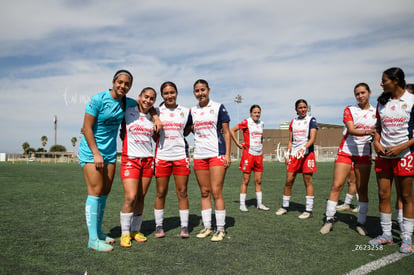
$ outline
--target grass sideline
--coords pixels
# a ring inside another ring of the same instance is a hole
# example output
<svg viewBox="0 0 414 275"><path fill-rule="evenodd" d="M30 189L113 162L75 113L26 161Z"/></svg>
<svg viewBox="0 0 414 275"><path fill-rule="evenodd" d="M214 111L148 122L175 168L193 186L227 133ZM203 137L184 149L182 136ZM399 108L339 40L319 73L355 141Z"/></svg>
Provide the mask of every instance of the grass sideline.
<svg viewBox="0 0 414 275"><path fill-rule="evenodd" d="M200 213L200 196L193 172L190 178L188 191L190 203L190 239L180 240L178 209L173 180L171 182L166 204L164 225L167 237L155 240L153 210L155 194L155 179L151 185L146 200L144 215L143 230L149 240L145 243L135 243L128 249L120 247L118 238L112 253L100 253L87 249L87 232L84 213L84 205L86 197L86 188L80 167L76 164L0 163L0 206L1 210L0 239L0 274L82 274L86 271L91 274L253 274L343 274L370 262L398 251L398 245L386 246L381 251L365 250L354 251L357 245L366 245L369 239L379 234L377 187L374 172L371 176L369 192L370 204L367 225L371 237L362 237L348 227L356 221L356 215L348 211L337 214L339 220L331 233L323 236L319 233L332 180L333 163L318 163L318 172L314 174L315 198L314 217L305 221L296 218L304 208L305 190L301 175L296 179L291 200L294 210L279 218L274 213L280 207L285 177L284 164L266 161L263 179L263 191L264 203L272 209L266 212L255 209L254 183L250 182L247 195L248 213L240 213L238 205L241 174L237 168L239 163L233 163L227 173L224 190L227 215L226 223L227 233L225 240L216 244L207 239L199 240L195 236L202 227ZM116 237L120 237L119 213L123 199L123 191L120 177L117 173L107 205L103 227L104 231ZM414 256L408 256L397 262L373 272L373 274L405 273L412 269ZM399 241L399 232L394 230L395 240ZM343 200L346 187L340 196Z"/></svg>

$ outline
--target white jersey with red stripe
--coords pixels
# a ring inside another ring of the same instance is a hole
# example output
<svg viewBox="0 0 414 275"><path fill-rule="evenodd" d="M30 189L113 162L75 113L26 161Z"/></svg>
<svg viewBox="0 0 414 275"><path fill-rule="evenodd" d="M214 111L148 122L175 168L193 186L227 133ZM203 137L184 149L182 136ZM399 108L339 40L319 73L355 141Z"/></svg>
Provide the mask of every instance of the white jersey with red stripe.
<svg viewBox="0 0 414 275"><path fill-rule="evenodd" d="M343 118L343 122L353 121L355 129L360 130L371 130L375 128L376 122L375 108L370 105L368 109L361 109L358 104L354 106L349 106L344 109ZM339 152L343 152L350 155L355 156L371 156L371 147L372 137L371 135L357 136L349 134L346 127L344 129L344 136L339 147Z"/></svg>
<svg viewBox="0 0 414 275"><path fill-rule="evenodd" d="M156 158L158 159L170 161L176 160L180 160L188 157L188 147L185 140L184 133L184 129L188 126L192 124L191 113L190 115L189 109L181 106L177 106L176 108L168 108L164 105L160 106L162 107L157 108L157 112L161 121L163 125L163 129L160 133L157 150L157 154Z"/></svg>
<svg viewBox="0 0 414 275"><path fill-rule="evenodd" d="M258 156L262 154L262 150L263 146L262 141L264 124L260 119L256 122L250 117L238 124L239 129L243 131L243 133L244 141L245 145L248 149L249 154L256 156Z"/></svg>
<svg viewBox="0 0 414 275"><path fill-rule="evenodd" d="M289 126L289 130L292 132L292 142L291 155L295 155L310 139L310 133L311 129L318 129L316 118L307 115L303 118L298 117L292 120ZM314 145L312 144L304 153L304 155L314 151Z"/></svg>
<svg viewBox="0 0 414 275"><path fill-rule="evenodd" d="M227 111L223 105L210 100L206 107L201 107L197 105L190 110L193 119L194 131L194 159L203 159L215 157L226 154L226 146L222 132L222 123L229 122L230 118Z"/></svg>
<svg viewBox="0 0 414 275"><path fill-rule="evenodd" d="M150 113L145 114L139 112L138 106L134 106L127 109L125 113L125 126L126 132L125 137L123 143L123 147L122 151L123 155L127 155L131 158L136 158L153 157L152 140L153 132L153 128L154 124Z"/></svg>
<svg viewBox="0 0 414 275"><path fill-rule="evenodd" d="M389 99L385 105L377 104L377 111L376 115L380 122L381 128L380 144L387 148L399 145L413 138L414 124L414 95L406 91L399 99ZM403 150L400 155L392 158L401 158L406 156L412 152L414 152L414 147Z"/></svg>

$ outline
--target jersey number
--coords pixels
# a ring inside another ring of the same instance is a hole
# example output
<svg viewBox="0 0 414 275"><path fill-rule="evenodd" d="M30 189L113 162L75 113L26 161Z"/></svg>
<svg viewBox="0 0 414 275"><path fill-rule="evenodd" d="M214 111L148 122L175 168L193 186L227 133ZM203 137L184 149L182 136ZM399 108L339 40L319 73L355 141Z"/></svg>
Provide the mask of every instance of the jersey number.
<svg viewBox="0 0 414 275"><path fill-rule="evenodd" d="M408 158L402 158L401 161L401 167L405 167L412 168L413 166L413 157L414 156L410 155L408 156L406 157Z"/></svg>

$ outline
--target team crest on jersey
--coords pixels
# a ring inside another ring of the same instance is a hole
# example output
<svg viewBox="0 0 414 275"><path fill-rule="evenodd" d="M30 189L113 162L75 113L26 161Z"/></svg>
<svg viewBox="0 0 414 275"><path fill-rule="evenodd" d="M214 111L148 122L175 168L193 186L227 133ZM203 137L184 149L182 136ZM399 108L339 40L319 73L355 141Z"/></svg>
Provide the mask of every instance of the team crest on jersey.
<svg viewBox="0 0 414 275"><path fill-rule="evenodd" d="M181 112L180 115L182 117L184 117L184 112Z"/></svg>
<svg viewBox="0 0 414 275"><path fill-rule="evenodd" d="M210 109L210 114L214 114L214 109Z"/></svg>
<svg viewBox="0 0 414 275"><path fill-rule="evenodd" d="M395 111L396 107L394 106L393 105L390 109L393 111Z"/></svg>
<svg viewBox="0 0 414 275"><path fill-rule="evenodd" d="M204 112L202 112L201 111L200 116L203 116L204 114Z"/></svg>
<svg viewBox="0 0 414 275"><path fill-rule="evenodd" d="M140 117L139 119L140 121L144 121L146 119L144 117Z"/></svg>
<svg viewBox="0 0 414 275"><path fill-rule="evenodd" d="M402 109L407 109L407 104L405 103L404 102L401 106Z"/></svg>

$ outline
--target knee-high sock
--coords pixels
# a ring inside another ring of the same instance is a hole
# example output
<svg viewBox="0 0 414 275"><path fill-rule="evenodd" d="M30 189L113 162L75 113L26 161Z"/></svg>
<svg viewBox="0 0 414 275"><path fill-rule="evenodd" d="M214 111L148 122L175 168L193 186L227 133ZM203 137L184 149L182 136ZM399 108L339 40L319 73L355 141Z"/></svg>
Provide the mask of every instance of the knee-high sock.
<svg viewBox="0 0 414 275"><path fill-rule="evenodd" d="M89 236L89 240L96 240L98 237L97 229L98 219L99 197L88 195L85 206L85 214L86 220Z"/></svg>
<svg viewBox="0 0 414 275"><path fill-rule="evenodd" d="M225 228L225 223L226 211L224 210L215 210L216 221L217 231L221 231L224 232Z"/></svg>
<svg viewBox="0 0 414 275"><path fill-rule="evenodd" d="M329 200L327 201L326 214L325 212L326 217L326 221L327 220L333 219L336 212L336 210L337 202Z"/></svg>
<svg viewBox="0 0 414 275"><path fill-rule="evenodd" d="M392 236L392 231L391 233L392 227L392 214L384 213L380 212L380 222L383 233L384 234L388 236Z"/></svg>
<svg viewBox="0 0 414 275"><path fill-rule="evenodd" d="M132 220L131 227L131 231L136 232L140 232L143 218L142 214L140 215L133 215Z"/></svg>
<svg viewBox="0 0 414 275"><path fill-rule="evenodd" d="M366 223L366 219L368 211L368 202L359 202L358 204L359 210L358 215L357 222L361 224L365 224Z"/></svg>
<svg viewBox="0 0 414 275"><path fill-rule="evenodd" d="M212 216L211 218L212 213L212 209L210 208L201 211L202 219L204 227L209 229L213 228L211 226Z"/></svg>
<svg viewBox="0 0 414 275"><path fill-rule="evenodd" d="M188 227L189 215L189 209L184 209L186 210L179 210L180 220L181 227Z"/></svg>
<svg viewBox="0 0 414 275"><path fill-rule="evenodd" d="M164 209L154 209L154 213L155 223L156 227L161 226L163 226L163 219L164 213Z"/></svg>
<svg viewBox="0 0 414 275"><path fill-rule="evenodd" d="M240 193L240 205L245 205L246 193Z"/></svg>
<svg viewBox="0 0 414 275"><path fill-rule="evenodd" d="M403 220L404 226L404 231L403 236L411 240L412 238L414 223L414 219L406 218L404 216Z"/></svg>
<svg viewBox="0 0 414 275"><path fill-rule="evenodd" d="M256 192L257 206L263 205L262 204L262 192Z"/></svg>
<svg viewBox="0 0 414 275"><path fill-rule="evenodd" d="M283 195L282 200L282 207L287 208L289 207L290 201L291 196L287 196Z"/></svg>
<svg viewBox="0 0 414 275"><path fill-rule="evenodd" d="M404 231L403 215L403 210L401 209L395 209L395 211L397 218L397 222L400 228L401 233L403 234L405 230Z"/></svg>
<svg viewBox="0 0 414 275"><path fill-rule="evenodd" d="M313 211L314 197L315 196L306 196L306 210L307 212L311 212Z"/></svg>
<svg viewBox="0 0 414 275"><path fill-rule="evenodd" d="M97 228L97 233L99 238L102 234L103 236L102 229L102 223L105 209L106 205L107 197L109 196L103 196L99 197L98 213Z"/></svg>
<svg viewBox="0 0 414 275"><path fill-rule="evenodd" d="M120 219L121 227L122 234L129 234L131 231L131 222L133 214L132 212L128 213L122 213L121 211L120 215Z"/></svg>

